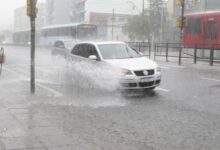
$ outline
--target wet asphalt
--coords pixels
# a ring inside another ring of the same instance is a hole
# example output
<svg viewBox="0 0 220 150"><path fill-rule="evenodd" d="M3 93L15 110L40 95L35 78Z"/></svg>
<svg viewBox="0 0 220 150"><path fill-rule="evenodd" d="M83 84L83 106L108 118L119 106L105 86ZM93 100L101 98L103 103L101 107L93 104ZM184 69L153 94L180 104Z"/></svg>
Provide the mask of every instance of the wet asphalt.
<svg viewBox="0 0 220 150"><path fill-rule="evenodd" d="M120 93L105 87L105 85L87 80L83 74L74 77L75 81L71 77L73 69L61 58L51 56L51 49L45 48L38 48L36 52L36 75L37 83L35 96L30 94L29 71L30 55L28 47L9 47L5 47L7 60L3 67L3 73L0 77L0 150L65 150L152 150L219 150L220 144L220 67L217 63L213 68L209 66L208 62L203 62L193 65L191 60L184 60L183 65L179 67L176 59L171 59L167 64L163 58L157 60L162 69L163 77L161 86L154 91L141 96L122 96Z"/></svg>

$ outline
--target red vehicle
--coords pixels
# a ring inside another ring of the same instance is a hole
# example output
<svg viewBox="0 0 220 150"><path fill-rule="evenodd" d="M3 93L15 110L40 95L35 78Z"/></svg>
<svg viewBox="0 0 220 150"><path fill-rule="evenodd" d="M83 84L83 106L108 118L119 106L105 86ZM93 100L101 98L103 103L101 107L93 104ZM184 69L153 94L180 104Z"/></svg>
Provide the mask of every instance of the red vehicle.
<svg viewBox="0 0 220 150"><path fill-rule="evenodd" d="M216 49L220 49L220 11L216 12L205 12L188 14L185 16L187 21L187 23L183 31L183 39L184 47L189 48L194 48L196 43L198 48L211 48L213 44L214 45Z"/></svg>

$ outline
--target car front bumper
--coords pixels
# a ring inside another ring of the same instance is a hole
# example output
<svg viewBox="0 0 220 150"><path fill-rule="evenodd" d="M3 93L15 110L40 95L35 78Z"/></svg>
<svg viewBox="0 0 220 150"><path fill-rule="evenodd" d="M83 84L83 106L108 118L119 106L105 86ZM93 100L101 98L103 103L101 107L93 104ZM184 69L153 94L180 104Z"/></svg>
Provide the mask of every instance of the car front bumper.
<svg viewBox="0 0 220 150"><path fill-rule="evenodd" d="M121 87L119 87L123 90L142 89L147 89L154 88L160 85L161 83L161 73L156 73L155 75L147 76L140 76L142 77L135 76L125 77L120 79L120 83Z"/></svg>

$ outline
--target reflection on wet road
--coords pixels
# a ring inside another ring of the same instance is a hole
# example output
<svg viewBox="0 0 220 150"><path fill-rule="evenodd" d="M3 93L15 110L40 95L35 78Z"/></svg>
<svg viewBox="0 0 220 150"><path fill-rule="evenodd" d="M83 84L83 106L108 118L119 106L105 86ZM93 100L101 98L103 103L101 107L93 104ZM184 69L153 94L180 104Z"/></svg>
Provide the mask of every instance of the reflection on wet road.
<svg viewBox="0 0 220 150"><path fill-rule="evenodd" d="M4 67L3 73L0 77L0 150L16 149L21 150L33 149L40 150L87 150L94 149L99 150L103 149L112 150L117 146L117 149L126 150L157 150L161 149L166 150L206 150L210 149L215 150L219 150L220 132L220 103L219 99L220 95L219 89L220 71L219 67L212 67L201 65L186 65L182 67L177 66L171 63L161 63L163 70L163 80L162 85L153 92L146 93L144 96L128 96L115 92L117 85L117 81L109 79L101 75L100 78L90 78L97 75L89 73L92 68L86 68L87 74L75 74L74 69L83 69L78 66L69 64L61 58L57 57L51 57L50 53L50 49L38 49L37 54L37 92L35 96L29 94L29 68L28 49L23 47L6 47L7 56L8 60ZM18 58L18 53L23 55ZM102 85L102 80L107 81Z"/></svg>

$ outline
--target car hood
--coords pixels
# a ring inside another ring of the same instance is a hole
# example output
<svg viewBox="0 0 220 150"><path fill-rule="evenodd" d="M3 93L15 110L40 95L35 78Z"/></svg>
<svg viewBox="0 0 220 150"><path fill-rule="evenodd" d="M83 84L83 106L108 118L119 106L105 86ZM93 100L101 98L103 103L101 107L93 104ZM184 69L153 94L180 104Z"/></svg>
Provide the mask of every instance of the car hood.
<svg viewBox="0 0 220 150"><path fill-rule="evenodd" d="M134 71L136 70L140 70L155 69L158 65L153 61L145 57L140 57L136 58L132 58L124 59L119 59L103 60L106 62L111 65L115 67L126 69Z"/></svg>

